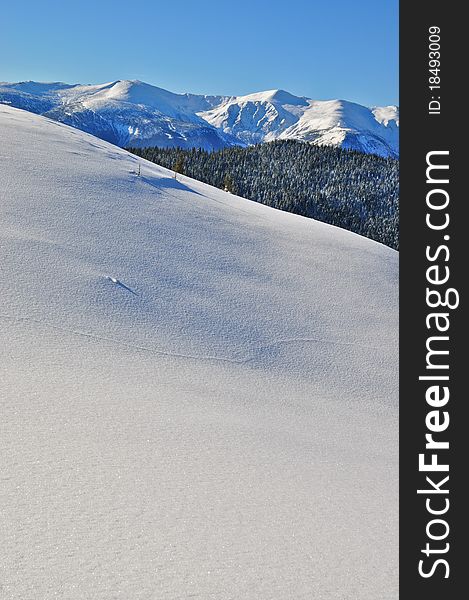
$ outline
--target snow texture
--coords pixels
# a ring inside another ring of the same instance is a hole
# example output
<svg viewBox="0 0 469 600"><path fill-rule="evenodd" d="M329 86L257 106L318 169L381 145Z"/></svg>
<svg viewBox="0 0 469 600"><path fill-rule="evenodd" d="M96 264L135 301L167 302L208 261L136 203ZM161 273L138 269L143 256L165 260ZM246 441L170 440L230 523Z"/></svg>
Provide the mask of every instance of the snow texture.
<svg viewBox="0 0 469 600"><path fill-rule="evenodd" d="M1 274L0 303L1 460L0 597L11 600L155 600L195 598L202 600L393 600L397 598L397 252L340 229L251 202L158 167L79 130L18 109L0 105Z"/></svg>
<svg viewBox="0 0 469 600"><path fill-rule="evenodd" d="M76 127L121 146L198 147L212 150L234 145L244 145L280 139L296 139L320 145L332 145L385 156L397 157L399 153L399 112L396 106L369 108L342 100L318 101L295 96L283 90L274 90L236 97L176 94L140 81L120 80L100 85L70 85L59 83L38 83L34 82L0 83L0 102L41 114Z"/></svg>

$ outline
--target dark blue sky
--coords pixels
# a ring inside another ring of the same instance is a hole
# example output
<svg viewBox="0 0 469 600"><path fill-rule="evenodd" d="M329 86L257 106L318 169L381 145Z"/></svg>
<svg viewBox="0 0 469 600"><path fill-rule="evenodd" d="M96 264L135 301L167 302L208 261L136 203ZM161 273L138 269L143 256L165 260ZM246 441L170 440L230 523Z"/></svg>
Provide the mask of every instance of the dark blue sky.
<svg viewBox="0 0 469 600"><path fill-rule="evenodd" d="M237 95L278 88L317 99L343 98L369 105L398 104L398 0L263 0L176 0L172 1L152 0L77 0L73 2L25 0L21 2L13 0L3 5L0 41L0 81L30 80L99 83L120 79L138 79L178 92Z"/></svg>

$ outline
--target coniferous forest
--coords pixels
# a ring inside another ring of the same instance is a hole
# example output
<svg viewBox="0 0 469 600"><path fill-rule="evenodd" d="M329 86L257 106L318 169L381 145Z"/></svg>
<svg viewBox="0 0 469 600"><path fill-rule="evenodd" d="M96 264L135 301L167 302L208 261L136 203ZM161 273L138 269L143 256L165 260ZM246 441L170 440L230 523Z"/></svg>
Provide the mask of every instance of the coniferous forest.
<svg viewBox="0 0 469 600"><path fill-rule="evenodd" d="M398 221L399 179L399 164L397 160L333 147L319 147L303 142L287 140L266 143L248 147L233 147L213 152L197 149L183 150L176 148L128 148L134 154L173 170L209 184L272 207L312 218L347 229L397 249L399 242Z"/></svg>

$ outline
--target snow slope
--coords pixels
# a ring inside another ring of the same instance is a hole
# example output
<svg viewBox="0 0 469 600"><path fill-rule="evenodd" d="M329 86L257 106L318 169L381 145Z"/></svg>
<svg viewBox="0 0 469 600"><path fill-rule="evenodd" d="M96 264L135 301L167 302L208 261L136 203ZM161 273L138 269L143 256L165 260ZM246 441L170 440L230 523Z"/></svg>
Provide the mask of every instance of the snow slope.
<svg viewBox="0 0 469 600"><path fill-rule="evenodd" d="M349 232L239 198L183 176L175 182L172 173L76 129L21 110L0 105L0 236L2 272L0 299L1 466L0 576L2 598L18 600L200 599L393 600L397 597L397 252Z"/></svg>
<svg viewBox="0 0 469 600"><path fill-rule="evenodd" d="M0 102L37 113L74 126L120 146L163 146L202 147L211 150L235 144L243 145L279 139L297 139L320 145L335 145L397 158L399 151L399 114L396 106L369 108L341 100L319 101L295 96L281 89L236 97L176 94L142 82L125 80L98 85L70 85L58 83L46 84L32 82L0 83Z"/></svg>

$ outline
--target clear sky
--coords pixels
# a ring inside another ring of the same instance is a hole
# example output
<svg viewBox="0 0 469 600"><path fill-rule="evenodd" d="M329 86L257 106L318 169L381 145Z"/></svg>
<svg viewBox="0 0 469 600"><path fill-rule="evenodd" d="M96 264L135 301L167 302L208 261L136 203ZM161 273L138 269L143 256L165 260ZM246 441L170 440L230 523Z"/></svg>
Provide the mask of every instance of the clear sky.
<svg viewBox="0 0 469 600"><path fill-rule="evenodd" d="M63 81L69 83L100 83L121 79L139 79L175 92L240 95L263 90L281 88L298 95L319 99L342 98L368 105L398 104L398 0L75 0L71 2L48 0L12 0L2 5L0 37L0 81Z"/></svg>

